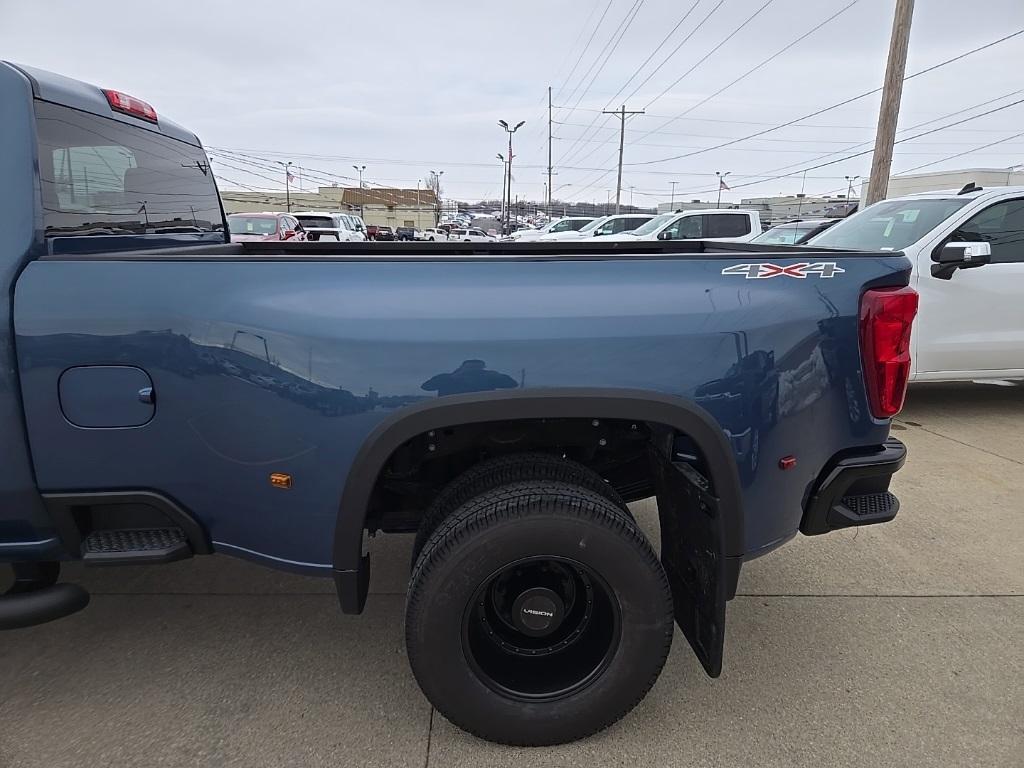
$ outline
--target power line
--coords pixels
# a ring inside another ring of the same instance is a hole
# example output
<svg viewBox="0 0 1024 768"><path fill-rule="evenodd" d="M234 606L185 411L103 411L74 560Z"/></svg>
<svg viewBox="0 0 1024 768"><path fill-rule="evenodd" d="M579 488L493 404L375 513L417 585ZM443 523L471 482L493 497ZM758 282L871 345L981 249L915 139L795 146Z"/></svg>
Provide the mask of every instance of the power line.
<svg viewBox="0 0 1024 768"><path fill-rule="evenodd" d="M726 0L720 0L704 17L677 45L668 56L666 56L656 68L649 73L645 79L638 84L631 93L627 95L626 100L633 98L642 87L669 62L682 47L687 42L693 37L724 3Z"/></svg>
<svg viewBox="0 0 1024 768"><path fill-rule="evenodd" d="M1024 136L1024 132L1020 132L1011 136L971 149L951 155L945 157L937 160L900 171L899 174L905 174L928 167L960 157L980 151L1012 140Z"/></svg>
<svg viewBox="0 0 1024 768"><path fill-rule="evenodd" d="M767 0L763 4L735 28L731 32L695 63L660 94L645 105L645 110L652 104L663 96L718 51L749 24L769 6L775 0ZM704 20L705 22L720 6L714 6ZM582 160L592 156L597 148L580 158ZM735 83L747 75L743 75Z"/></svg>
<svg viewBox="0 0 1024 768"><path fill-rule="evenodd" d="M818 138L796 139L774 137L757 139L759 141L779 143L807 145L811 143L822 144L849 144L850 139L828 139ZM647 133L662 136L676 136L698 138L709 138L718 139L722 138L720 134L706 134L687 132L654 130ZM964 141L946 141L944 142L930 142L931 144L952 145L960 144L965 145L972 145L976 142ZM990 132L999 133L1009 129L960 129L969 132ZM582 123L552 121L557 125L562 125L572 127L587 127ZM599 126L596 130L604 130L613 131L618 130L612 126ZM949 115L944 115L920 124L921 125L943 119ZM554 140L573 140L574 137L564 137L554 136ZM983 103L989 103L1007 96L1000 96ZM587 141L602 141L599 139L591 139ZM1012 93L1024 92L1023 89ZM950 129L953 133L959 129ZM635 140L634 143L646 143ZM646 116L651 116L648 112Z"/></svg>
<svg viewBox="0 0 1024 768"><path fill-rule="evenodd" d="M248 168L240 168L225 162L225 155L230 160L264 170L276 170L276 161L252 155L223 149L210 152L215 157L220 157L220 162L232 168L277 183L281 183L276 179L260 174ZM302 167L308 177L315 182L319 176L321 181L332 183L336 180L355 181L351 177L312 168ZM373 194L374 190L363 187L360 191L370 193L369 197L379 202L393 201L393 197L387 196L381 193Z"/></svg>
<svg viewBox="0 0 1024 768"><path fill-rule="evenodd" d="M594 73L586 87L577 100L574 106L568 114L572 113L589 91L619 45L646 1L647 0L636 0L620 24L620 30L611 37L583 77L584 80L603 55L605 57L598 68ZM559 163L566 158L562 157ZM607 55L604 54L607 49Z"/></svg>
<svg viewBox="0 0 1024 768"><path fill-rule="evenodd" d="M991 99L947 113L938 117L915 124L898 130L897 133L904 133L921 128L928 125L960 115L1019 94L1024 93L1024 89L1018 89ZM867 146L873 146L873 139L846 146L841 149L826 153L799 163L793 163L764 171L770 174L788 170L807 162L815 162Z"/></svg>
<svg viewBox="0 0 1024 768"><path fill-rule="evenodd" d="M645 110L660 99L686 77L707 60L727 43L737 34L741 31L766 9L775 0L767 0L763 4L733 30L670 85L657 96L649 101L645 106Z"/></svg>
<svg viewBox="0 0 1024 768"><path fill-rule="evenodd" d="M801 154L806 155L816 150L809 149L785 149L761 147L737 147L730 151L774 154L785 153ZM633 145L661 148L692 149L700 149L704 147L672 144L633 141ZM614 137L582 140L588 144L614 145L618 140ZM935 142L934 145L947 147L956 144L973 146L976 142ZM946 149L916 152L904 152L901 154L942 154ZM837 154L864 144L860 143L829 154ZM561 139L554 137L556 141L569 139ZM821 155L825 157L830 155Z"/></svg>
<svg viewBox="0 0 1024 768"><path fill-rule="evenodd" d="M676 117L683 117L705 104L774 60L837 18L855 5L860 0L853 0L846 5L818 24L748 70L721 88L684 110ZM766 6L762 6L744 25L754 18ZM648 106L662 96L664 92L651 102L649 102ZM672 121L668 121L660 127L667 125ZM711 50L712 54L718 48ZM647 134L643 134L641 138Z"/></svg>
<svg viewBox="0 0 1024 768"><path fill-rule="evenodd" d="M560 96L581 62L590 46L596 38L596 33L611 7L613 0L609 0L596 24L588 37L585 45L569 73L556 93L556 97ZM575 92L575 87L573 91L566 100L570 99ZM584 24L583 28L587 27Z"/></svg>
<svg viewBox="0 0 1024 768"><path fill-rule="evenodd" d="M723 119L704 117L684 117L647 113L648 118L664 119L697 122L706 122L741 125L772 126L777 125L771 122ZM813 123L788 126L793 128L812 129L875 130L875 126L842 124L827 124ZM977 133L984 132L1000 132L1006 129L994 129L977 128L973 129L961 129L965 132ZM575 111L582 112L595 112L599 113L603 110L597 109L580 107ZM567 122L563 124L581 126L584 124ZM657 133L673 134L658 129ZM556 105L554 109L563 109L566 107ZM758 102L751 102L751 106L758 106ZM554 123L560 124L558 120Z"/></svg>
<svg viewBox="0 0 1024 768"><path fill-rule="evenodd" d="M659 44L629 78L608 101L605 106L606 108L616 99L651 60L685 21L701 2L701 0L696 0L693 4L683 15ZM587 128L592 127L601 115L599 111L591 121ZM725 0L721 0L720 5ZM689 35L692 36L693 32Z"/></svg>
<svg viewBox="0 0 1024 768"><path fill-rule="evenodd" d="M803 172L814 170L832 165L869 154L874 150L869 149L802 169ZM1024 102L1024 98L973 116L962 119L948 125L953 126L1016 106ZM941 126L907 137L895 140L894 145L909 141L944 130L950 126ZM772 177L765 180L774 180L796 175L802 171L794 171ZM753 181L748 183L734 184L732 189L750 186L763 182ZM1018 134L993 143L993 145L1016 138L1024 134ZM704 194L713 190L697 192L685 192L682 194ZM969 154L969 151L957 155ZM931 165L941 161L925 165Z"/></svg>
<svg viewBox="0 0 1024 768"><path fill-rule="evenodd" d="M640 161L626 164L631 166L650 165L677 160L720 149L767 134L802 121L830 111L881 91L881 86L829 106L788 121L743 137L730 140L708 148L670 157L647 161ZM926 74L978 52L982 51L1018 36L1024 33L1024 28L984 45L975 48L943 61L907 76L905 81Z"/></svg>

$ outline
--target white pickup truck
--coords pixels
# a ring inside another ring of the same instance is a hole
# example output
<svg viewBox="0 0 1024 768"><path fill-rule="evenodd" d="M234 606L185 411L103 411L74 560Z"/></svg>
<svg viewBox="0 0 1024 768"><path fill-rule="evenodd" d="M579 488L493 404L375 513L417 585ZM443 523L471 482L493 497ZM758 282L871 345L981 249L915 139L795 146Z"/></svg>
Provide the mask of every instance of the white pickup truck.
<svg viewBox="0 0 1024 768"><path fill-rule="evenodd" d="M914 265L910 284L920 294L920 308L911 343L913 381L1001 380L1024 379L1024 187L1001 187L989 189L968 185L962 189L923 193L880 201L810 239L808 247L902 251Z"/></svg>

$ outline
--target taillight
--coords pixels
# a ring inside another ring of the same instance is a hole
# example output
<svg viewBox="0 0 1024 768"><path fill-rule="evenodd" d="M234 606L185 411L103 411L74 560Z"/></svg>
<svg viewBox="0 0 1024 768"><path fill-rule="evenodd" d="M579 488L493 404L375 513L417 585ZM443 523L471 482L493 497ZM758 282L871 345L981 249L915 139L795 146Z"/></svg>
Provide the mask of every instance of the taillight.
<svg viewBox="0 0 1024 768"><path fill-rule="evenodd" d="M865 381L870 408L875 418L884 419L897 415L903 406L911 365L910 349L911 327L918 308L918 294L911 287L870 289L862 296L860 310L860 339Z"/></svg>
<svg viewBox="0 0 1024 768"><path fill-rule="evenodd" d="M153 107L147 103L132 96L110 89L104 89L103 92L112 110L143 119L154 123L158 122L157 115Z"/></svg>

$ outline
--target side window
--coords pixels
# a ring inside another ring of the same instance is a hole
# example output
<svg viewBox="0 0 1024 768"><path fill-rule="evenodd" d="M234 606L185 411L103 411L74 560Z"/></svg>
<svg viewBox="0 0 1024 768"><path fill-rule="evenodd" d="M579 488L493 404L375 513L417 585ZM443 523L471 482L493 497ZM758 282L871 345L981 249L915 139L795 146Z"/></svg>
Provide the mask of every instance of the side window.
<svg viewBox="0 0 1024 768"><path fill-rule="evenodd" d="M740 237L750 233L750 218L744 214L708 214L705 236L711 238L734 237Z"/></svg>
<svg viewBox="0 0 1024 768"><path fill-rule="evenodd" d="M1024 262L1024 198L996 203L977 214L962 225L953 234L951 240L965 242L989 242L992 250L992 263Z"/></svg>
<svg viewBox="0 0 1024 768"><path fill-rule="evenodd" d="M672 222L664 231L669 233L668 239L695 239L703 237L702 219L705 217L699 215L690 215L681 217Z"/></svg>
<svg viewBox="0 0 1024 768"><path fill-rule="evenodd" d="M617 226L624 220L618 219L613 219L599 226L593 233L595 236L613 234L621 231L621 227Z"/></svg>
<svg viewBox="0 0 1024 768"><path fill-rule="evenodd" d="M639 217L635 217L625 220L626 224L624 225L624 229L629 230L633 230L649 221L649 218Z"/></svg>

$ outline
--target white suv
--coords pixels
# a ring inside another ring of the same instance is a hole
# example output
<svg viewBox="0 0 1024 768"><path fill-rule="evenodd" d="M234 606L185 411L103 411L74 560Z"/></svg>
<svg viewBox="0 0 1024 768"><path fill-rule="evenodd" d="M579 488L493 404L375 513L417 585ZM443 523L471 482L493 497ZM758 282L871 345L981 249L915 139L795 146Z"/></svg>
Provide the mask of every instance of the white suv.
<svg viewBox="0 0 1024 768"><path fill-rule="evenodd" d="M522 242L528 242L541 239L544 235L561 232L575 232L581 229L593 221L595 217L565 217L552 221L538 229L519 229L503 239L507 241Z"/></svg>
<svg viewBox="0 0 1024 768"><path fill-rule="evenodd" d="M364 240L364 236L356 230L346 215L336 212L308 211L291 213L300 222L307 233L307 239L313 241L324 239L331 239L341 242L356 242Z"/></svg>
<svg viewBox="0 0 1024 768"><path fill-rule="evenodd" d="M452 241L477 242L495 242L496 238L477 228L454 228L450 230L448 239Z"/></svg>
<svg viewBox="0 0 1024 768"><path fill-rule="evenodd" d="M632 242L636 240L704 240L749 241L761 233L762 229L758 212L753 210L727 209L710 209L706 210L691 210L660 214L631 232L605 236L602 240L618 240Z"/></svg>
<svg viewBox="0 0 1024 768"><path fill-rule="evenodd" d="M601 217L596 219L577 231L558 232L546 234L539 239L543 241L561 241L565 240L572 241L587 238L604 238L608 236L632 231L651 220L653 216L640 214L621 214Z"/></svg>

